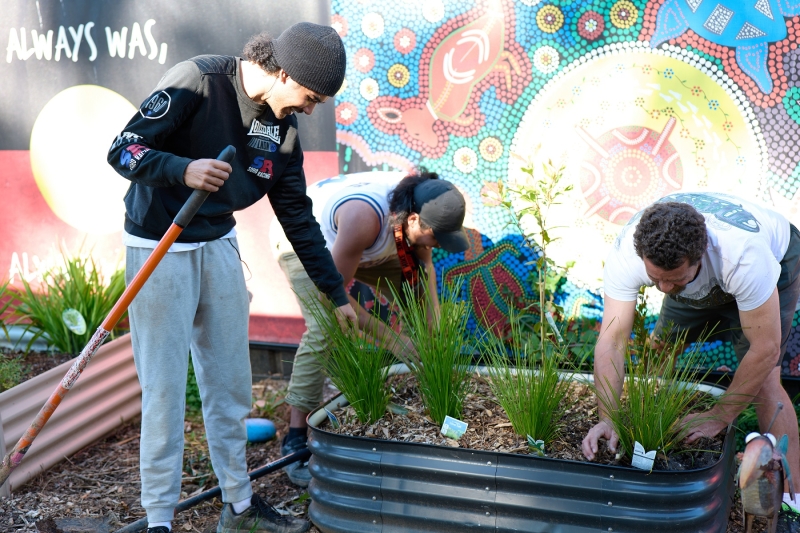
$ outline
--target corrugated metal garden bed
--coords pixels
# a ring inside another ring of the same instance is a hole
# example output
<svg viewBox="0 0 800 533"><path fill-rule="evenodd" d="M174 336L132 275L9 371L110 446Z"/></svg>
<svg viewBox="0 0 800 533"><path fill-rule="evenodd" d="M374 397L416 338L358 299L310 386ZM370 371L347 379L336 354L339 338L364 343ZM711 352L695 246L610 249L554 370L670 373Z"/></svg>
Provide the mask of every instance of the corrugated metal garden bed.
<svg viewBox="0 0 800 533"><path fill-rule="evenodd" d="M726 434L721 458L712 465L692 470L648 472L626 467L432 445L335 434L323 429L327 415L321 408L309 417L312 433L309 445L313 454L310 467L312 475L310 517L323 532L429 532L486 531L565 532L616 531L725 532L734 492L734 441L732 428ZM346 399L341 395L325 406L329 411L346 404ZM710 392L718 394L723 390L711 387Z"/></svg>

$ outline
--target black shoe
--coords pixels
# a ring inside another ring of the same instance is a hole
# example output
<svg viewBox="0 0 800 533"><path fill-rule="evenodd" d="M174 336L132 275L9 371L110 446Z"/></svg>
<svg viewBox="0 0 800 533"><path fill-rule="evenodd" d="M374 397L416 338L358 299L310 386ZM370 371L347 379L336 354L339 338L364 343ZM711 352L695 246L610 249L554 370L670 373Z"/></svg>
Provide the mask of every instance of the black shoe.
<svg viewBox="0 0 800 533"><path fill-rule="evenodd" d="M167 527L163 526L156 526L158 527L147 528L146 533L170 533L170 531Z"/></svg>
<svg viewBox="0 0 800 533"><path fill-rule="evenodd" d="M308 460L293 463L283 468L283 470L287 475L292 483L296 485L304 488L308 487L311 479L311 475L308 466ZM285 456L302 450L307 449L307 439L299 437L287 441L288 435L282 440L281 451L281 455Z"/></svg>
<svg viewBox="0 0 800 533"><path fill-rule="evenodd" d="M234 513L231 503L224 505L217 528L217 533L302 533L307 531L311 525L307 520L290 516L282 516L270 505L256 494L252 495L251 506L240 514Z"/></svg>
<svg viewBox="0 0 800 533"><path fill-rule="evenodd" d="M785 503L783 503L777 518L777 526L776 533L800 533L800 514L792 507Z"/></svg>

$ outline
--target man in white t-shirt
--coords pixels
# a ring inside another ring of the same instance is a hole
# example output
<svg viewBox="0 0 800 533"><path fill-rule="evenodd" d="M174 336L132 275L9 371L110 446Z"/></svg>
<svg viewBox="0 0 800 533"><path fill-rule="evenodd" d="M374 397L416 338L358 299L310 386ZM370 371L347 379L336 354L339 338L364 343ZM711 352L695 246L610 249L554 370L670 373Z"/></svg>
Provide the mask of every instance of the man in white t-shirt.
<svg viewBox="0 0 800 533"><path fill-rule="evenodd" d="M657 337L667 323L688 334L687 341L692 341L703 328L720 323L731 329L739 366L730 386L720 402L710 413L710 419L693 426L687 438L688 443L717 434L729 426L747 405L741 398L753 398L761 430L765 431L780 401L785 405L771 431L774 435L789 435L788 457L796 492L800 490L800 452L797 420L790 400L780 381L780 360L785 352L800 289L800 232L780 214L729 195L705 192L674 194L661 199L633 217L623 229L606 261L604 271L604 310L599 339L595 349L594 378L600 392L611 400L622 392L625 348L631 333L638 291L643 286L654 286L666 295L653 337ZM616 451L618 437L607 420L605 407L599 404L600 422L589 431L583 442L582 451L589 460L594 459L600 438L608 440L611 451ZM688 423L694 416L688 414L683 423Z"/></svg>

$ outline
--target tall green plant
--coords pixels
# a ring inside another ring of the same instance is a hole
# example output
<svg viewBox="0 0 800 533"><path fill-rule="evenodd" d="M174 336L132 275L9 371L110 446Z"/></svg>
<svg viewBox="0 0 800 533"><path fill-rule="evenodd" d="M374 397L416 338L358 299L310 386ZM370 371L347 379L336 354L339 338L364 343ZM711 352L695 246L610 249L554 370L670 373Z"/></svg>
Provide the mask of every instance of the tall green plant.
<svg viewBox="0 0 800 533"><path fill-rule="evenodd" d="M620 374L625 372L623 394L618 394L608 382L605 388L612 396L607 397L595 382L594 390L605 411L611 425L619 437L623 453L631 455L637 440L647 450L657 450L665 456L692 431L694 427L708 419L700 416L684 426L681 421L690 410L703 411L711 408L717 400L696 388L697 371L701 366L702 356L699 349L712 332L705 333L683 354L683 348L686 342L686 332L676 335L673 342L651 342L644 327L646 310L644 298L640 296L634 321L634 337L625 350L625 369L617 369ZM703 382L711 370L709 366L698 380Z"/></svg>
<svg viewBox="0 0 800 533"><path fill-rule="evenodd" d="M484 359L488 367L490 388L505 411L516 433L535 441L543 441L545 449L557 438L564 424L563 419L565 412L573 402L570 398L570 381L562 378L559 368L569 360L563 346L552 344L543 357L540 351L527 342L526 333L514 314L518 312L512 309L510 319L510 343L506 344L504 340L490 334L484 336L482 344Z"/></svg>
<svg viewBox="0 0 800 533"><path fill-rule="evenodd" d="M360 423L371 424L383 416L391 397L391 387L387 380L389 368L393 360L391 351L396 341L396 335L383 336L379 334L380 326L378 317L370 313L366 326L361 331L353 327L342 328L337 319L335 309L311 296L300 296L303 302L321 328L324 339L329 348L323 353L315 354L322 367L332 382L343 394L355 411Z"/></svg>
<svg viewBox="0 0 800 533"><path fill-rule="evenodd" d="M0 284L0 328L8 341L10 337L7 327L7 322L11 317L11 306L13 302L13 294L8 288L10 283L7 279L4 283Z"/></svg>
<svg viewBox="0 0 800 533"><path fill-rule="evenodd" d="M534 283L538 299L535 311L536 320L531 320L531 313L523 313L516 316L524 328L535 333L528 339L537 345L542 357L547 349L547 340L563 341L552 314L563 315L563 310L554 303L554 295L559 283L566 275L571 265L559 267L547 253L548 246L559 239L551 234L558 226L551 226L551 209L561 203L562 196L572 190L572 186L564 183L564 166L557 167L549 160L541 165L541 172L536 172L536 164L529 158L520 170L530 177L526 182L512 186L499 185L500 203L511 214L512 222L524 237L526 245L530 247L537 256L534 262L536 275Z"/></svg>
<svg viewBox="0 0 800 533"><path fill-rule="evenodd" d="M443 284L438 313L434 312L434 301L429 289L428 281L424 273L420 278L420 295L407 284L403 284L402 295L393 289L394 299L399 302L399 318L417 353L407 352L402 358L415 377L422 400L434 422L442 424L446 416L461 418L463 409L463 403L469 388L473 348L467 329L468 308L466 302L458 300L459 288L462 280Z"/></svg>
<svg viewBox="0 0 800 533"><path fill-rule="evenodd" d="M121 269L112 274L107 283L100 273L92 257L72 257L62 252L63 264L49 270L44 274L42 283L36 288L23 279L24 289L17 292L16 296L19 301L13 308L17 323L27 324L35 333L27 348L40 336L45 338L48 345L63 353L78 354L88 342L96 329L101 324L125 289L124 273ZM86 326L82 332L76 328L71 329L65 318L64 311L75 309L84 318Z"/></svg>

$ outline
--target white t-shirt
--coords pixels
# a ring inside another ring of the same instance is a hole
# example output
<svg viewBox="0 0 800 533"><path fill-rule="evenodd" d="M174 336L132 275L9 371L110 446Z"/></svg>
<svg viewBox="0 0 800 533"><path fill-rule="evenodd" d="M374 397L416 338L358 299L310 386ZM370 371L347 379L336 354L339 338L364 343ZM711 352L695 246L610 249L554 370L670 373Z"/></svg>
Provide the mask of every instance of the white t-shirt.
<svg viewBox="0 0 800 533"><path fill-rule="evenodd" d="M700 308L736 301L739 310L748 311L759 307L770 297L776 286L781 270L780 263L788 247L790 236L789 221L778 213L734 196L718 193L700 192L696 193L677 193L661 198L659 202L673 201L691 204L705 217L708 236L707 248L702 258L698 276L675 299L685 304ZM653 282L648 278L643 261L635 252L633 238L636 227L641 216L641 211L631 219L621 231L606 261L604 271L604 291L609 297L622 301L635 301L640 286L654 286Z"/></svg>
<svg viewBox="0 0 800 533"><path fill-rule="evenodd" d="M380 223L380 229L376 240L364 251L360 260L359 267L369 267L381 264L398 255L393 230L389 225L389 195L406 174L402 172L362 172L325 179L308 187L307 194L313 203L312 211L321 228L328 249L332 250L338 231L336 220L336 211L346 202L356 200L365 202L377 213ZM276 229L272 239L277 256L291 249L291 245L283 232Z"/></svg>

